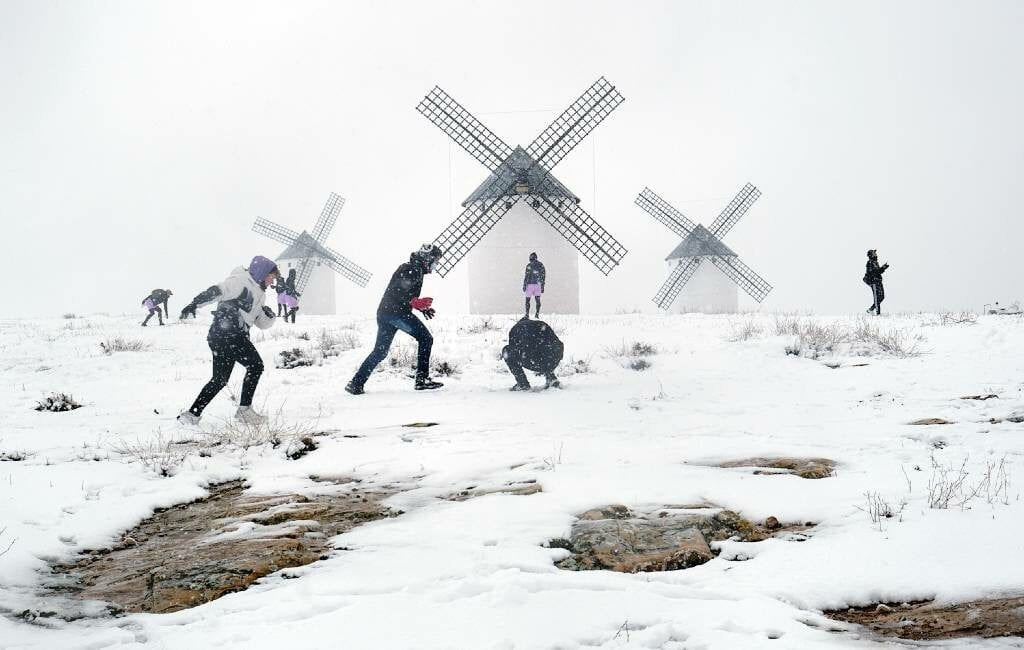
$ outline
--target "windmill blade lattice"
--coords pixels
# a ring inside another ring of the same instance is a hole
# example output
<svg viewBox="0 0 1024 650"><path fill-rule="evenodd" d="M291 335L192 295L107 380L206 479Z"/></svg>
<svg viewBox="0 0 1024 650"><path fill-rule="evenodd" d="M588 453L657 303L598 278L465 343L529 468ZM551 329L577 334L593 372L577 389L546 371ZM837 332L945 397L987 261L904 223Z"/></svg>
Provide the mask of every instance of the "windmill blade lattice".
<svg viewBox="0 0 1024 650"><path fill-rule="evenodd" d="M333 228L338 218L338 216L346 200L332 191L317 221L311 234L314 239L318 242L324 241Z"/></svg>
<svg viewBox="0 0 1024 650"><path fill-rule="evenodd" d="M737 257L712 257L711 262L730 278L757 302L762 302L768 293L772 290L772 286Z"/></svg>
<svg viewBox="0 0 1024 650"><path fill-rule="evenodd" d="M709 227L710 232L719 239L723 238L749 209L762 193L752 184L747 183Z"/></svg>
<svg viewBox="0 0 1024 650"><path fill-rule="evenodd" d="M561 234L583 255L604 274L608 275L620 262L628 251L583 209L573 202L564 202L561 207L546 196L535 196L532 204L535 210L539 214Z"/></svg>
<svg viewBox="0 0 1024 650"><path fill-rule="evenodd" d="M372 275L369 271L356 264L333 249L325 246L324 248L329 255L323 257L323 261L332 269L361 287L366 287Z"/></svg>
<svg viewBox="0 0 1024 650"><path fill-rule="evenodd" d="M548 126L531 144L527 149L527 153L539 164L549 169L553 168L620 104L624 101L624 97L602 76Z"/></svg>
<svg viewBox="0 0 1024 650"><path fill-rule="evenodd" d="M470 204L434 241L445 253L439 262L436 271L443 278L490 230L520 198L509 201L501 199Z"/></svg>
<svg viewBox="0 0 1024 650"><path fill-rule="evenodd" d="M695 224L649 188L645 188L636 198L635 203L660 222L667 226L678 235L685 238L696 228Z"/></svg>
<svg viewBox="0 0 1024 650"><path fill-rule="evenodd" d="M276 241L290 245L296 241L301 234L261 217L258 217L253 225L252 230L257 233L270 238Z"/></svg>
<svg viewBox="0 0 1024 650"><path fill-rule="evenodd" d="M659 289L653 300L661 309L667 309L679 294L686 283L693 275L702 262L702 258L696 257L684 263L677 265L663 284Z"/></svg>
<svg viewBox="0 0 1024 650"><path fill-rule="evenodd" d="M448 135L453 140L491 171L495 170L503 164L512 153L512 148L491 131L442 89L436 86L432 90L417 106L417 110Z"/></svg>

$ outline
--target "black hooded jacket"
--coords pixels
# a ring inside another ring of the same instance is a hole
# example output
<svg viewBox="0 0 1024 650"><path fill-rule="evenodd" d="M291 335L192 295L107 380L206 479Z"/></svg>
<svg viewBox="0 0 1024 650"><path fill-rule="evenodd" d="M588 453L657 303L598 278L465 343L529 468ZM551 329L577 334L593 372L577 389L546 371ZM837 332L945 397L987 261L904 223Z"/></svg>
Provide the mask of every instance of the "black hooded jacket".
<svg viewBox="0 0 1024 650"><path fill-rule="evenodd" d="M539 284L543 292L546 281L546 270L543 264L538 260L530 260L526 266L523 283L523 290L526 290L527 285L532 284Z"/></svg>
<svg viewBox="0 0 1024 650"><path fill-rule="evenodd" d="M422 263L416 256L412 254L410 261L399 266L394 273L383 295L377 311L377 316L411 315L412 311L410 300L420 296L425 269Z"/></svg>
<svg viewBox="0 0 1024 650"><path fill-rule="evenodd" d="M518 321L509 332L509 344L506 353L518 355L518 360L523 367L531 371L539 373L548 373L553 371L563 359L564 345L548 324L539 320L530 320L525 318Z"/></svg>
<svg viewBox="0 0 1024 650"><path fill-rule="evenodd" d="M866 264L866 271L863 280L866 284L882 284L883 280L882 275L888 267L888 264L882 265L878 264L877 258L869 258Z"/></svg>

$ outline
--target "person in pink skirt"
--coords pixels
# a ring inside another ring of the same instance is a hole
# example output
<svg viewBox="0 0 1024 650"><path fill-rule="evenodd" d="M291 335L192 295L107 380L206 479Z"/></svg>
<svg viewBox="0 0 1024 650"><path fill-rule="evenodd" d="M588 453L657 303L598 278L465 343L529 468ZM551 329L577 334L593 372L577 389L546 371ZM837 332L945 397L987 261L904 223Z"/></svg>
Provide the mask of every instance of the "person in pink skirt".
<svg viewBox="0 0 1024 650"><path fill-rule="evenodd" d="M278 295L279 304L284 304L284 321L287 322L290 315L291 321L294 325L299 305L298 298L301 294L296 289L296 270L293 268L289 270L287 278L284 282L284 292ZM278 279L278 284L281 285L281 279Z"/></svg>
<svg viewBox="0 0 1024 650"><path fill-rule="evenodd" d="M544 291L546 280L546 271L544 265L539 261L536 253L532 252L529 257L529 261L526 267L523 283L523 290L525 298L525 317L528 318L530 311L530 299L533 298L536 305L535 318L539 318L539 313L541 305L541 296Z"/></svg>

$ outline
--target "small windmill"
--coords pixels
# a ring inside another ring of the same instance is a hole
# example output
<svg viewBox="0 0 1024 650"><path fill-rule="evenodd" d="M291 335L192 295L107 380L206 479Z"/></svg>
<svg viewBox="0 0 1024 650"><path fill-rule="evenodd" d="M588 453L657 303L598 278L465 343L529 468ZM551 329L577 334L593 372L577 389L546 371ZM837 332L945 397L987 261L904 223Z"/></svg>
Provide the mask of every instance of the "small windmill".
<svg viewBox="0 0 1024 650"><path fill-rule="evenodd" d="M625 99L603 76L579 97L525 148L506 144L443 90L435 86L416 108L492 173L462 204L465 209L433 242L446 251L436 271L443 277L485 237L515 206L524 206L491 237L501 244L482 247L471 261L480 271L470 273L470 310L474 313L507 313L520 308L519 285L528 254L536 250L547 267L550 280L545 298L545 312L577 313L579 309L577 250L607 276L626 254L626 249L579 205L580 199L550 173L552 169ZM531 212L543 219L532 218Z"/></svg>
<svg viewBox="0 0 1024 650"><path fill-rule="evenodd" d="M336 222L345 200L332 191L311 233L306 231L298 233L259 216L252 226L252 230L288 246L277 258L278 266L286 277L290 268L296 269L296 290L302 294L301 309L305 314L335 314L334 275L325 269L330 269L362 287L366 286L371 276L369 272L346 258L325 243Z"/></svg>
<svg viewBox="0 0 1024 650"><path fill-rule="evenodd" d="M760 191L748 182L708 228L693 222L647 187L637 196L635 203L684 239L666 259L672 267L672 271L653 299L660 308L667 310L679 295L683 288L700 269L704 277L702 297L704 311L736 311L735 287L721 284L724 278L702 262L708 260L736 285L741 288L756 301L760 303L772 289L771 285L751 269L721 240L744 215L760 195ZM731 299L727 293L730 288L732 292Z"/></svg>

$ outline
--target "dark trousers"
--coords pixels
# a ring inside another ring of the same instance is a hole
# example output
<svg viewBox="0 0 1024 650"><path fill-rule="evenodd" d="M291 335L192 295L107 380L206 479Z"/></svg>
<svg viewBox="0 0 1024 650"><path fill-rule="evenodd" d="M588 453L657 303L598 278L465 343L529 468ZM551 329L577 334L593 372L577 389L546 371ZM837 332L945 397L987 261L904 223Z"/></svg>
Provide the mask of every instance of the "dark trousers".
<svg viewBox="0 0 1024 650"><path fill-rule="evenodd" d="M158 321L162 326L163 324L161 307L155 307L150 309L148 314L141 325L146 325L150 319L155 313L158 317Z"/></svg>
<svg viewBox="0 0 1024 650"><path fill-rule="evenodd" d="M884 287L882 283L875 283L871 285L873 299L873 303L871 309L875 311L876 315L880 315L880 310L881 304L885 297Z"/></svg>
<svg viewBox="0 0 1024 650"><path fill-rule="evenodd" d="M429 374L429 364L433 338L426 326L416 317L411 314L401 315L377 315L378 332L374 347L352 378L351 383L358 386L364 385L371 373L387 355L395 335L398 331L402 331L416 339L418 347L416 379L426 379Z"/></svg>
<svg viewBox="0 0 1024 650"><path fill-rule="evenodd" d="M212 352L212 376L209 382L203 387L190 410L195 415L200 415L213 398L227 385L235 363L242 365L246 370L239 402L239 406L250 406L260 377L265 367L258 352L247 337L234 337L229 339L213 339L208 341Z"/></svg>
<svg viewBox="0 0 1024 650"><path fill-rule="evenodd" d="M534 298L536 306L535 317L539 318L539 313L541 305L541 299L539 295ZM527 317L529 316L530 308L530 298L526 296L525 301L525 312Z"/></svg>
<svg viewBox="0 0 1024 650"><path fill-rule="evenodd" d="M502 357L505 361L507 366L514 377L518 385L525 386L530 386L529 382L522 366L519 354L511 352L509 346L505 346L502 351ZM549 384L558 380L552 371L544 373L546 380Z"/></svg>

